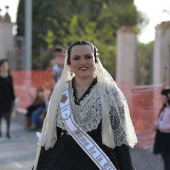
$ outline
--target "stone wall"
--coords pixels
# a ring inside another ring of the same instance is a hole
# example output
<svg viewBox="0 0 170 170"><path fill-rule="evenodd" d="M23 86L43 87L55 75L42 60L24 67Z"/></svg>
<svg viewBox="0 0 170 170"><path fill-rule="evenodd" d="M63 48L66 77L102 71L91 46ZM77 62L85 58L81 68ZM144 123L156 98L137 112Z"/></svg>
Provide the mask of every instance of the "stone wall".
<svg viewBox="0 0 170 170"><path fill-rule="evenodd" d="M117 53L116 74L116 81L122 83L129 83L134 84L136 83L135 79L137 75L136 70L137 48L136 34L134 30L130 27L124 26L117 31ZM166 21L168 22L163 22L157 25L156 27L155 36L155 40L153 50L153 64L153 76L153 84L159 84L165 82L165 86L170 86L170 25L170 21ZM168 65L169 69L164 69Z"/></svg>
<svg viewBox="0 0 170 170"><path fill-rule="evenodd" d="M162 83L162 82L166 80L166 86L169 86L170 84L170 80L169 71L168 69L166 74L165 76L166 69L165 71L165 66L166 66L170 67L170 21L167 22L163 22L157 25L156 28L155 37L154 50L153 67L153 83L156 84Z"/></svg>

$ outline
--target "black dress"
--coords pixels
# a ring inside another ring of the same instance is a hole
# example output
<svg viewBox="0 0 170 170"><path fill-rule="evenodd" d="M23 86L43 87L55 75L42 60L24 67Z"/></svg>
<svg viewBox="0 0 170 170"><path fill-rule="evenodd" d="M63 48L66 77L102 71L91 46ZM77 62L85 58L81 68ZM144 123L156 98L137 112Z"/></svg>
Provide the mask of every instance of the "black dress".
<svg viewBox="0 0 170 170"><path fill-rule="evenodd" d="M53 148L48 150L49 151L45 151L44 147L42 147L37 170L98 170L98 168L94 163L86 154L74 140L71 136L64 133L61 137L56 143ZM100 128L101 130L101 124L100 122L98 129L94 130L89 133L88 133L100 147L107 155L117 169L118 170L135 170L134 166L133 166L129 147L125 145L121 145L120 147L117 147L113 150L102 144L101 137L99 137L101 133Z"/></svg>
<svg viewBox="0 0 170 170"><path fill-rule="evenodd" d="M165 154L169 155L170 153L170 133L160 132L162 131L158 130L157 129L154 142L153 153L156 154ZM162 111L162 115L161 113L159 117L158 120L162 120L163 119L166 107L165 106L163 110Z"/></svg>
<svg viewBox="0 0 170 170"><path fill-rule="evenodd" d="M11 110L12 104L15 98L14 94L13 83L12 77L9 75L6 77L1 77L0 75L0 113L1 117L2 115L10 112Z"/></svg>
<svg viewBox="0 0 170 170"><path fill-rule="evenodd" d="M154 145L153 152L155 154L170 154L170 133L163 133L158 130L156 132Z"/></svg>
<svg viewBox="0 0 170 170"><path fill-rule="evenodd" d="M46 152L43 146L41 150L41 151L37 170L98 170L98 168L95 164L82 149L75 141L72 137L71 135L66 134L66 132L57 127L57 133L58 139L53 148L52 148L47 151ZM101 129L101 122L100 122L97 129L92 131L88 133L98 145L106 154L110 159L114 165L117 169L118 170L133 170L135 169L132 163L132 161L129 147L125 145L121 145L120 147L116 147L114 150L109 148L105 145L102 144ZM84 96L89 93L91 88L97 83L97 82L96 78L94 81L86 92L82 97L80 100L83 100ZM75 99L76 99L76 92L74 86L73 87L73 91ZM76 100L77 104L79 104L77 99ZM74 78L73 80L73 86L74 84Z"/></svg>

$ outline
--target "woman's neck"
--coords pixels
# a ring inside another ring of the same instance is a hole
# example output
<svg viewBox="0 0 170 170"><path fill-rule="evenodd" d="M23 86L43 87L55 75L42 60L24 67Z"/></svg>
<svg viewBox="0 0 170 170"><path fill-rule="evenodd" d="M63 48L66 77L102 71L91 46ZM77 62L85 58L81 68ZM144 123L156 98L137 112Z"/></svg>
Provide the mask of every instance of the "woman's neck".
<svg viewBox="0 0 170 170"><path fill-rule="evenodd" d="M0 75L2 77L7 77L9 75L8 72L1 72Z"/></svg>
<svg viewBox="0 0 170 170"><path fill-rule="evenodd" d="M78 77L75 77L75 86L77 93L77 98L80 99L89 87L95 78L95 77L86 78L82 79Z"/></svg>
<svg viewBox="0 0 170 170"><path fill-rule="evenodd" d="M87 90L87 89L91 84L95 78L95 77L86 78L82 79L77 77L75 77L75 85L77 89L81 89L79 88L83 89Z"/></svg>

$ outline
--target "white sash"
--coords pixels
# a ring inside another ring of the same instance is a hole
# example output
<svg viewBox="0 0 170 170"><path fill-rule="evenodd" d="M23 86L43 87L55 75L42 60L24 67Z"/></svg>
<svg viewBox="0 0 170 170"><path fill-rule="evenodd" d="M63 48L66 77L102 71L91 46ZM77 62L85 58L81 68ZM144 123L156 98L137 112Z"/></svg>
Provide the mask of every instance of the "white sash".
<svg viewBox="0 0 170 170"><path fill-rule="evenodd" d="M73 117L71 113L70 104L70 99L68 83L66 83L65 88L63 91L62 98L60 102L61 115L65 126L68 132L79 145L86 153L98 167L101 170L116 170L116 169L113 164L108 157L97 144L88 134L75 123Z"/></svg>

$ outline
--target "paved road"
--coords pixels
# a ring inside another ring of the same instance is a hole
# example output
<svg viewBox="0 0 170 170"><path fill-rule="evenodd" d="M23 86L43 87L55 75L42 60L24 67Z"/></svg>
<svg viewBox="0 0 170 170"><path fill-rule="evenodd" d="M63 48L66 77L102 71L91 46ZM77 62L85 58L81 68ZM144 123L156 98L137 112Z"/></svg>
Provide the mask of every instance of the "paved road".
<svg viewBox="0 0 170 170"><path fill-rule="evenodd" d="M11 130L11 139L6 139L5 134L5 123L3 120L2 125L2 135L3 135L0 139L0 170L31 170L35 157L37 148L36 143L36 137L35 132L29 132L23 129L23 118L24 118L22 114L17 114L15 118L12 119ZM158 156L153 155L151 151L139 148L134 148L132 151L132 158L136 168L136 170L163 170L163 163L161 158L158 154Z"/></svg>
<svg viewBox="0 0 170 170"><path fill-rule="evenodd" d="M6 129L4 120L2 123L2 135L3 135L0 139L0 153L3 153L1 154L0 155L0 170L31 170L32 166L34 162L36 151L37 146L36 145L36 137L35 132L29 132L24 129L23 122L23 115L19 114L14 118L12 119L11 130L11 139L6 139L5 129Z"/></svg>

